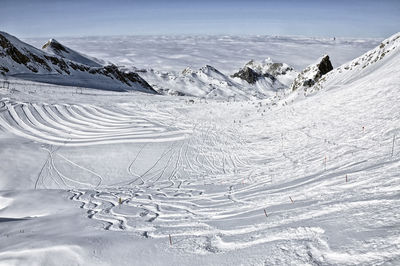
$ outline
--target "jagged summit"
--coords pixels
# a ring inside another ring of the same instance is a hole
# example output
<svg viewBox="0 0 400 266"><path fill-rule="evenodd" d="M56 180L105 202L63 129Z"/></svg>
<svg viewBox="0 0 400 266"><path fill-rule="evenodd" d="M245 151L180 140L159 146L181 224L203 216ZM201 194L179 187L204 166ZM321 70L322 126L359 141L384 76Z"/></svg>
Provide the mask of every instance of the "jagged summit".
<svg viewBox="0 0 400 266"><path fill-rule="evenodd" d="M333 68L328 55L324 55L315 63L311 65L306 68L300 73L298 75L293 82L291 88L293 91L296 90L303 88L307 91L307 88L312 87L315 83L319 81L321 77L331 71Z"/></svg>
<svg viewBox="0 0 400 266"><path fill-rule="evenodd" d="M40 50L21 41L15 37L0 31L0 73L4 75L10 75L24 79L62 85L70 85L109 90L116 90L120 91L135 90L151 93L155 93L151 86L136 73L124 71L113 65L101 66L76 52L60 44L54 40L50 40L47 44L44 50Z"/></svg>
<svg viewBox="0 0 400 266"><path fill-rule="evenodd" d="M47 49L45 48L50 47L54 49L54 50L67 52L68 53L67 49L64 46L54 39L50 39L49 41L45 43L42 47L42 49Z"/></svg>
<svg viewBox="0 0 400 266"><path fill-rule="evenodd" d="M150 69L139 73L159 92L163 94L178 95L186 95L204 98L231 98L240 99L267 98L276 94L276 90L289 89L290 85L297 73L291 67L286 64L280 63L275 63L268 59L260 63L252 61L249 62L238 72L230 76L223 73L211 65L206 65L197 70L187 67L181 73L167 72L160 72Z"/></svg>
<svg viewBox="0 0 400 266"><path fill-rule="evenodd" d="M288 72L293 71L293 68L288 65L284 63L281 63L273 62L271 58L266 58L266 59L260 62L254 61L256 60L251 60L247 63L246 63L245 67L249 67L253 69L255 71L261 74L265 74L267 73L274 76L283 75L287 74Z"/></svg>
<svg viewBox="0 0 400 266"><path fill-rule="evenodd" d="M237 72L232 75L233 78L239 78L251 84L255 84L259 81L267 80L272 83L276 83L281 88L289 87L292 82L298 73L292 68L288 65L284 63L277 63L272 61L270 57L260 62L252 60L245 64L244 67Z"/></svg>
<svg viewBox="0 0 400 266"><path fill-rule="evenodd" d="M45 43L42 47L42 50L46 51L48 53L59 56L63 58L68 59L72 61L84 64L90 66L95 67L99 67L103 66L100 63L96 62L96 60L88 57L88 56L83 55L78 52L67 47L61 44L61 43L54 39L51 39Z"/></svg>
<svg viewBox="0 0 400 266"><path fill-rule="evenodd" d="M318 65L318 69L321 76L326 74L330 71L333 70L333 67L328 55L324 55L321 60L319 64Z"/></svg>
<svg viewBox="0 0 400 266"><path fill-rule="evenodd" d="M236 77L241 79L244 80L250 84L254 84L256 83L258 79L262 77L262 75L258 73L251 68L247 66L244 67L237 72L232 75L233 79L234 78Z"/></svg>

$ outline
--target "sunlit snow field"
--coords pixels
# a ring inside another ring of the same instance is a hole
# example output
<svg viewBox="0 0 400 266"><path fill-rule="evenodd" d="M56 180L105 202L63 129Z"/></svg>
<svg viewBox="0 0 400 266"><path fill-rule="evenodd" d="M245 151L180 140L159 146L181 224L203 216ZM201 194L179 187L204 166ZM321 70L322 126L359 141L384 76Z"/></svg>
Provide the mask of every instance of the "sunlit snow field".
<svg viewBox="0 0 400 266"><path fill-rule="evenodd" d="M182 97L111 92L89 89L78 90L74 88L12 80L9 88L0 88L0 265L239 265L400 265L400 142L396 137L400 138L399 48L392 53L374 65L368 73L360 71L356 79L346 77L337 82L328 83L324 89L306 97L301 95L289 102L276 98L248 101L204 100ZM330 55L335 67L355 58L379 44L377 40L312 39L308 38L207 36L186 37L132 37L60 39L66 46L88 55L129 66L178 71L188 66L195 68L210 64L228 73L235 71L251 59L261 60L270 57L275 61L287 63L300 70L325 53ZM24 40L36 46L43 44L43 40Z"/></svg>

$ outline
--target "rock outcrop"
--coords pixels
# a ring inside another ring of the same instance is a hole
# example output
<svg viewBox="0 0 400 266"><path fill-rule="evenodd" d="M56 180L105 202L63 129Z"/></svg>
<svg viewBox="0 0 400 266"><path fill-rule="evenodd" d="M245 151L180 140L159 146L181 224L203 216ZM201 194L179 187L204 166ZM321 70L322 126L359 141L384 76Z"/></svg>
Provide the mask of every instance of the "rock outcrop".
<svg viewBox="0 0 400 266"><path fill-rule="evenodd" d="M297 90L302 89L307 90L307 88L311 87L320 80L322 76L333 70L333 67L331 63L328 55L324 55L321 59L319 59L317 63L311 65L306 68L300 73L298 75L293 82L291 86L291 90Z"/></svg>
<svg viewBox="0 0 400 266"><path fill-rule="evenodd" d="M252 84L256 83L257 80L263 76L249 67L245 66L247 67L245 67L232 75L232 77L236 77L241 79L244 80L250 84Z"/></svg>
<svg viewBox="0 0 400 266"><path fill-rule="evenodd" d="M278 83L281 88L289 87L294 78L296 77L297 73L293 68L286 64L273 62L270 58L268 58L261 62L257 62L253 60L249 61L244 67L230 77L239 78L251 84L255 84L259 81L267 80L271 83Z"/></svg>

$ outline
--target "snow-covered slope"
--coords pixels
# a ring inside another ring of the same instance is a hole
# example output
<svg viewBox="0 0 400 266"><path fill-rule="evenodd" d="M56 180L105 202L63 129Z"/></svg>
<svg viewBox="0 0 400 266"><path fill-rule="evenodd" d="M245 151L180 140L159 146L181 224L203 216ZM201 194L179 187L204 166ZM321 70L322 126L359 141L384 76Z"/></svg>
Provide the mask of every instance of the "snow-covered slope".
<svg viewBox="0 0 400 266"><path fill-rule="evenodd" d="M223 73L211 66L207 65L198 70L194 70L188 67L180 73L168 72L160 72L152 69L148 70L137 70L155 89L162 93L172 95L189 95L203 98L226 99L232 98L241 99L267 98L275 94L276 91L287 89L297 74L293 69L286 64L280 63L274 63L271 59L267 59L260 63L254 62L253 60L248 63L238 72L230 76Z"/></svg>
<svg viewBox="0 0 400 266"><path fill-rule="evenodd" d="M79 62L72 61L67 58L63 58L57 55L49 54L33 47L4 32L0 32L0 74L6 75L10 75L24 79L63 85L69 85L110 90L136 90L151 93L155 93L151 86L136 73L122 71L114 65L99 67L90 66Z"/></svg>
<svg viewBox="0 0 400 266"><path fill-rule="evenodd" d="M0 89L0 264L11 265L189 265L400 265L400 92L400 63L398 33L364 56L324 75L316 84L321 84L321 90L309 97L299 97L292 103L282 105L263 100L233 102L212 100L188 102L186 98L92 90L76 95L73 88L24 82ZM216 79L222 78L217 71L204 69ZM303 89L292 92L303 95Z"/></svg>
<svg viewBox="0 0 400 266"><path fill-rule="evenodd" d="M317 60L317 62L311 65L306 68L296 77L291 85L291 90L293 91L298 90L302 90L307 91L307 89L313 86L314 86L314 84L320 80L322 76L326 74L333 69L333 68L328 55L324 55L324 56Z"/></svg>
<svg viewBox="0 0 400 266"><path fill-rule="evenodd" d="M51 39L43 45L42 48L45 52L70 60L75 62L94 67L99 67L102 65L93 59L91 59L63 45L54 39Z"/></svg>
<svg viewBox="0 0 400 266"><path fill-rule="evenodd" d="M383 41L377 47L353 60L331 71L316 81L310 88L306 89L308 94L313 93L322 89L330 89L349 85L354 82L362 82L374 84L378 84L384 77L389 76L389 77L399 75L398 68L395 64L399 62L400 46L400 33L397 33Z"/></svg>

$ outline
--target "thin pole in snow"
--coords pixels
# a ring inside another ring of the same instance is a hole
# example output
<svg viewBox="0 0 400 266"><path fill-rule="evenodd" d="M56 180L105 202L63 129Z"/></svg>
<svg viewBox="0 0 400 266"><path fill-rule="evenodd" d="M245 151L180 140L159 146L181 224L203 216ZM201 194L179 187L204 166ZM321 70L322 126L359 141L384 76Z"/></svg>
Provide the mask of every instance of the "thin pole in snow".
<svg viewBox="0 0 400 266"><path fill-rule="evenodd" d="M172 244L172 239L170 233L169 235L169 240L171 246Z"/></svg>
<svg viewBox="0 0 400 266"><path fill-rule="evenodd" d="M267 218L268 216L266 210L264 208L264 213Z"/></svg>
<svg viewBox="0 0 400 266"><path fill-rule="evenodd" d="M346 182L348 182L348 175L346 173Z"/></svg>
<svg viewBox="0 0 400 266"><path fill-rule="evenodd" d="M289 196L290 199L292 203L294 203L293 199Z"/></svg>
<svg viewBox="0 0 400 266"><path fill-rule="evenodd" d="M394 152L394 148L396 135L393 136L392 149L391 156L393 157Z"/></svg>

